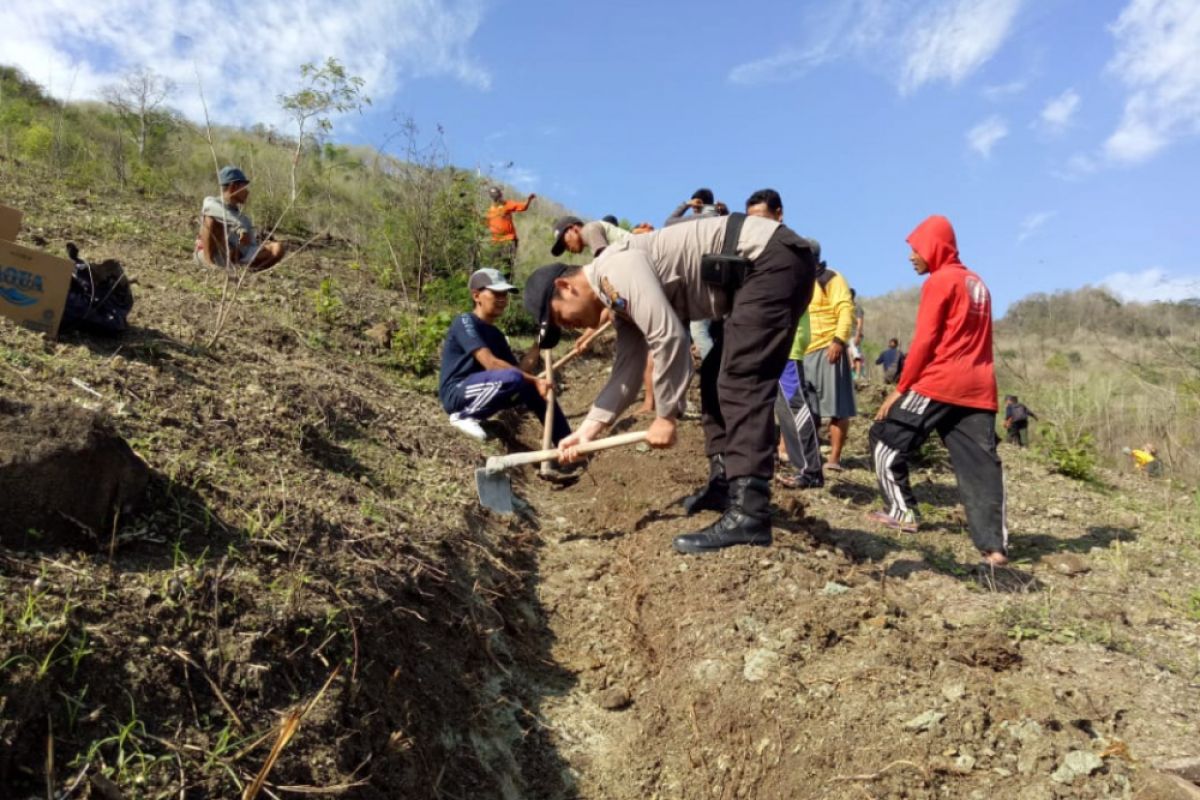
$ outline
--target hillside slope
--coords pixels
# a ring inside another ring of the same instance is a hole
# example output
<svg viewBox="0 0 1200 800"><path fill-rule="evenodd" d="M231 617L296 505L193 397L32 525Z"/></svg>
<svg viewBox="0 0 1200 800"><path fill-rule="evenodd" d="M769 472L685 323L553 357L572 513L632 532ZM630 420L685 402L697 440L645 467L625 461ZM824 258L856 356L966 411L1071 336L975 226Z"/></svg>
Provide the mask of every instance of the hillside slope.
<svg viewBox="0 0 1200 800"><path fill-rule="evenodd" d="M817 493L777 492L776 546L684 559L669 551L670 537L693 526L672 503L703 477L699 425L686 423L676 450L601 454L575 484L557 488L521 474L516 483L536 511L528 518L496 518L478 507L471 474L486 453L535 445L541 435L532 421L505 420L514 433L482 447L450 430L427 385L397 369L397 355L364 335L369 326L399 318L396 298L334 243L307 250L277 270L252 278L219 343L206 347L223 282L190 261L193 203L150 204L135 195L75 193L10 168L2 201L29 212L24 239L58 251L71 239L90 257L118 257L138 281L132 333L116 342L67 333L57 344L0 323L0 391L7 400L67 403L102 410L154 470L145 504L108 539L52 550L4 530L0 558L0 782L15 797L45 795L47 780L82 797L235 798L263 767L287 712L307 712L268 775L267 789L280 797L299 792L362 798L1120 797L1152 784L1160 761L1198 754L1200 687L1200 520L1194 499L1168 484L1103 473L1094 485L1057 477L1033 454L1005 449L1015 572L996 583L976 580L951 475L936 449L914 480L929 525L905 538L871 528L862 517L876 500L864 454L865 420L853 426L848 472ZM567 375L566 409L576 419L605 372L603 360L590 357Z"/></svg>

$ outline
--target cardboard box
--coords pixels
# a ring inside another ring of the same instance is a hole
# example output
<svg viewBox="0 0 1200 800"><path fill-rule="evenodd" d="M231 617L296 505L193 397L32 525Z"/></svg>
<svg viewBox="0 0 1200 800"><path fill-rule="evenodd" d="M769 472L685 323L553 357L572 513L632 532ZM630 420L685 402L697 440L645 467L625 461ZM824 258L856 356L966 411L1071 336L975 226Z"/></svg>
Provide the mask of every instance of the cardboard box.
<svg viewBox="0 0 1200 800"><path fill-rule="evenodd" d="M15 241L21 225L22 216L22 212L17 209L2 205L0 205L0 240L7 241Z"/></svg>
<svg viewBox="0 0 1200 800"><path fill-rule="evenodd" d="M51 339L56 337L61 320L74 268L72 261L52 256L8 241L0 241L0 314L34 330L45 332Z"/></svg>

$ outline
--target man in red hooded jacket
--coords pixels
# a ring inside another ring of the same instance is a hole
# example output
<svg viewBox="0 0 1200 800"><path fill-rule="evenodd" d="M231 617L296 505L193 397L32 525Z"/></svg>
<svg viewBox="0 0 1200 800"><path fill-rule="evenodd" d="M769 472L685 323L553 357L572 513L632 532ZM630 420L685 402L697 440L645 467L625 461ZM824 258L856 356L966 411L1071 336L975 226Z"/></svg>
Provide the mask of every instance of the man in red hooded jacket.
<svg viewBox="0 0 1200 800"><path fill-rule="evenodd" d="M1002 466L996 449L995 418L998 406L994 367L990 294L982 279L960 262L954 230L945 216L930 216L906 238L912 249L910 261L918 275L929 275L922 290L915 333L897 387L882 404L869 435L874 468L889 510L872 512L871 519L906 532L916 532L919 523L914 496L908 480L908 457L917 450L934 430L941 436L950 454L972 539L989 566L1001 566L1007 563L1007 534Z"/></svg>

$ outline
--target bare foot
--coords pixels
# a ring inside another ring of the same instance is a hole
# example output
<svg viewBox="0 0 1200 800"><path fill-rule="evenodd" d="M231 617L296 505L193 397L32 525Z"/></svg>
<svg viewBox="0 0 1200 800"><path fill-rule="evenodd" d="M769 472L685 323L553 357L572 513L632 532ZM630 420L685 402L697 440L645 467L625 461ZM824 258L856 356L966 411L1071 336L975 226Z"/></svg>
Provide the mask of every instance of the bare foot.
<svg viewBox="0 0 1200 800"><path fill-rule="evenodd" d="M1001 567L1007 565L1008 559L1004 554L997 552L990 552L983 555L983 562L993 567Z"/></svg>

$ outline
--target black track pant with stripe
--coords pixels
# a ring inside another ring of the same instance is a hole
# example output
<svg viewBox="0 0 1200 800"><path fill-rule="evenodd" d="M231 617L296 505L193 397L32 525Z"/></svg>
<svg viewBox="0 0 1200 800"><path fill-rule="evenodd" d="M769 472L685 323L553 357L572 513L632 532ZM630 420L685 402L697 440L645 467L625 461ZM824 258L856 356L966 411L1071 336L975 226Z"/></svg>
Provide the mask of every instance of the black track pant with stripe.
<svg viewBox="0 0 1200 800"><path fill-rule="evenodd" d="M869 434L871 451L877 478L892 517L898 520L916 511L916 501L909 482L908 457L921 447L934 430L940 435L949 452L973 542L981 552L1007 553L1006 499L1001 461L996 451L995 412L947 404L910 391L894 404L886 419L874 423Z"/></svg>

